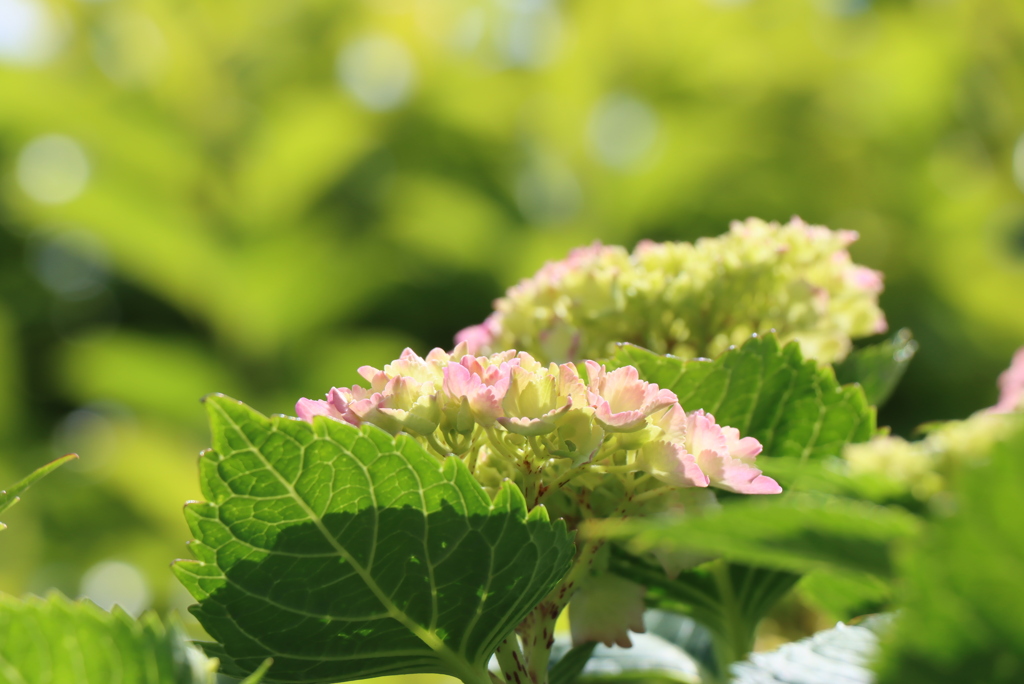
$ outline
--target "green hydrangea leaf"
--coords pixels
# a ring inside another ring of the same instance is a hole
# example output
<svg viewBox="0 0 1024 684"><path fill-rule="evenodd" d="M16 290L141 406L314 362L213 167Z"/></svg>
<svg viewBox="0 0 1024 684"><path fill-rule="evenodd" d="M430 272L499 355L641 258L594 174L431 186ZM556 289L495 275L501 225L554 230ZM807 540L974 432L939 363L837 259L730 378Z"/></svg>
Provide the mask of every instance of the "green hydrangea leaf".
<svg viewBox="0 0 1024 684"><path fill-rule="evenodd" d="M861 615L882 611L890 608L893 597L893 587L891 583L872 575L849 571L821 569L808 574L801 579L797 591L804 603L838 620L848 620Z"/></svg>
<svg viewBox="0 0 1024 684"><path fill-rule="evenodd" d="M574 684L590 659L597 644L596 642L588 642L567 650L564 655L552 653L552 665L549 671L548 684Z"/></svg>
<svg viewBox="0 0 1024 684"><path fill-rule="evenodd" d="M842 362L835 365L836 377L843 383L859 383L863 388L869 403L875 406L882 406L892 394L913 358L919 347L908 328L898 330L890 339L880 343L864 347L853 352Z"/></svg>
<svg viewBox="0 0 1024 684"><path fill-rule="evenodd" d="M651 632L671 640L692 655L714 678L736 660L745 656L753 646L757 626L778 600L790 590L801 576L793 573L720 560L708 562L669 578L660 565L613 546L609 567L611 571L647 587L647 603L664 611L659 624L669 627L669 615L679 620L688 615L703 628L695 632L691 628L685 642L659 629L658 624L650 625L645 615L645 624ZM701 635L714 637L707 644L700 643Z"/></svg>
<svg viewBox="0 0 1024 684"><path fill-rule="evenodd" d="M763 455L797 457L803 461L830 456L839 456L845 443L868 440L876 432L875 411L869 404L862 388L856 385L840 386L831 367L820 367L813 361L804 361L796 342L781 348L774 334L750 338L741 348L729 350L713 361L705 359L684 360L673 356L664 356L633 345L621 345L610 364L616 367L635 365L643 379L674 391L686 411L702 409L715 415L718 424L736 427L742 435L755 437L763 446Z"/></svg>
<svg viewBox="0 0 1024 684"><path fill-rule="evenodd" d="M648 602L661 608L692 616L715 635L716 673L726 672L729 664L745 656L752 647L757 624L799 579L799 573L823 568L878 576L887 580L893 575L893 547L919 535L921 520L901 509L823 495L796 494L773 497L752 497L727 503L719 512L698 516L591 523L583 531L622 540L627 550L613 553L610 570L648 587ZM660 566L633 555L654 551L702 553L722 557L669 579Z"/></svg>
<svg viewBox="0 0 1024 684"><path fill-rule="evenodd" d="M747 661L734 664L732 668L732 684L871 684L875 681L870 666L878 651L880 638L889 628L892 617L888 615L873 615L855 624L839 624L835 628L819 632L808 638L784 645L774 651L752 654Z"/></svg>
<svg viewBox="0 0 1024 684"><path fill-rule="evenodd" d="M218 656L229 675L250 672L269 656L275 659L267 679L280 682L334 682L405 673L441 673L472 682L490 682L486 664L497 645L558 582L568 569L574 554L573 539L562 521L551 522L542 506L528 512L522 494L509 484L492 501L459 458L448 458L441 462L404 434L394 437L372 426L358 428L320 417L312 424L284 416L266 417L225 396L207 398L214 445L200 459L202 491L208 502L188 504L185 513L197 541L192 545L197 560L177 562L175 573L200 604L192 610L218 644L205 644L208 653Z"/></svg>
<svg viewBox="0 0 1024 684"><path fill-rule="evenodd" d="M831 496L799 493L772 497L749 497L729 502L721 510L702 516L596 521L585 528L587 533L623 540L630 552L643 553L658 549L669 551L690 551L720 556L732 561L797 572L828 568L865 572L881 577L893 575L892 544L918 535L922 520L903 509Z"/></svg>
<svg viewBox="0 0 1024 684"><path fill-rule="evenodd" d="M72 601L55 592L46 598L32 597L21 600L0 593L0 681L4 684L40 684L44 682L76 684L110 684L115 681L136 684L214 684L217 664L189 644L181 628L174 621L165 626L155 614L148 612L137 621L116 607L109 613L87 601Z"/></svg>
<svg viewBox="0 0 1024 684"><path fill-rule="evenodd" d="M903 581L902 604L891 638L886 641L878 677L879 684L1016 684L1024 680L1024 533L1021 523L1024 518L1024 433L1018 433L987 450L975 454L974 464L959 473L944 515L931 524L917 546L906 553L900 566Z"/></svg>
<svg viewBox="0 0 1024 684"><path fill-rule="evenodd" d="M32 485L67 462L78 458L77 454L70 454L53 461L37 469L7 490L0 491L0 513L4 512L20 500L20 495ZM5 525L0 521L0 530L6 529Z"/></svg>

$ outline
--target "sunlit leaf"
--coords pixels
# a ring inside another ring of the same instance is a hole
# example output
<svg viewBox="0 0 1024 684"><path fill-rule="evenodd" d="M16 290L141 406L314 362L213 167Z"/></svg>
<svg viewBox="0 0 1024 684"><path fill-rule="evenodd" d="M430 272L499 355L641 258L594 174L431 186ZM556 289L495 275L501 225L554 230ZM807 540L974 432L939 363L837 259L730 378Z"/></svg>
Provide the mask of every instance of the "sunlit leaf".
<svg viewBox="0 0 1024 684"><path fill-rule="evenodd" d="M0 680L6 684L34 684L46 682L74 684L109 684L116 682L135 684L214 684L217 662L209 660L197 649L190 645L184 632L174 621L166 625L152 612L136 620L117 607L110 613L87 601L72 601L55 592L46 598L30 597L22 601L0 593Z"/></svg>
<svg viewBox="0 0 1024 684"><path fill-rule="evenodd" d="M520 491L507 485L492 502L459 458L439 461L407 436L392 437L370 425L361 429L322 418L313 425L281 415L270 419L223 395L207 398L215 446L201 457L201 482L207 502L190 504L185 511L197 541L192 547L198 560L176 563L176 574L200 603L193 611L217 643L204 645L233 675L250 672L268 657L275 658L267 678L281 682L334 682L393 674L424 672L454 675L468 682L489 682L486 666L495 647L558 582L571 562L575 548L563 522L550 523L543 507L528 512Z"/></svg>
<svg viewBox="0 0 1024 684"><path fill-rule="evenodd" d="M875 433L875 411L869 406L862 389L855 385L841 386L830 368L821 368L814 361L804 361L796 342L781 348L774 334L752 338L740 348L728 351L714 361L703 359L686 360L662 355L631 345L621 346L611 362L617 366L632 365L638 368L642 378L675 392L683 408L689 411L701 409L714 414L718 423L735 427L745 436L753 436L761 442L764 456L791 456L804 460L839 455L845 443L868 440Z"/></svg>

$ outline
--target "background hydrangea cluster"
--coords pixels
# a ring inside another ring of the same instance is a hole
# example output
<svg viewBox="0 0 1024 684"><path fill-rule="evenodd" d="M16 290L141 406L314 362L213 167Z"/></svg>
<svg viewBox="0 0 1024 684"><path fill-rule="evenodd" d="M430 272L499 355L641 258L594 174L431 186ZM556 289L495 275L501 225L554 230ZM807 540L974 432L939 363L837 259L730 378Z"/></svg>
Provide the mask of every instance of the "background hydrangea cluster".
<svg viewBox="0 0 1024 684"><path fill-rule="evenodd" d="M495 312L484 323L465 329L456 337L475 350L530 349L546 360L600 358L612 353L615 343L632 342L661 353L670 353L687 358L698 356L713 357L756 334L775 330L783 342L798 341L805 356L827 363L843 359L851 349L851 340L886 331L887 322L877 302L883 286L881 273L853 263L846 248L858 239L857 232L809 225L797 218L783 225L753 218L733 223L728 233L719 237L672 243L640 242L631 254L621 247L596 244L574 250L565 260L548 263L533 276L522 281L495 302Z"/></svg>

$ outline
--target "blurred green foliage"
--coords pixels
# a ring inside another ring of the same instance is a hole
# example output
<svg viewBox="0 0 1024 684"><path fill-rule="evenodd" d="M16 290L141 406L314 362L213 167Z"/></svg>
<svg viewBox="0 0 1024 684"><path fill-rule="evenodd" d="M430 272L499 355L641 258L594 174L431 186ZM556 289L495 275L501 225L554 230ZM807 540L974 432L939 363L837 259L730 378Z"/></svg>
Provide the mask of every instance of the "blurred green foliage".
<svg viewBox="0 0 1024 684"><path fill-rule="evenodd" d="M903 554L901 571L906 580L903 589L903 608L896 621L894 634L883 642L885 646L879 665L881 684L1013 683L1024 679L1024 632L1017 617L1024 608L1024 597L1019 580L1024 567L1024 538L1017 523L1024 513L1020 492L1024 485L1024 436L1019 431L979 454L977 462L959 472L951 498L950 512L929 529L925 537Z"/></svg>
<svg viewBox="0 0 1024 684"><path fill-rule="evenodd" d="M539 0L302 0L286 3L257 0L0 0L0 482L69 450L82 453L10 514L0 557L0 590L16 593L55 586L75 596L85 569L110 558L138 567L158 608L189 602L166 570L169 559L186 555L182 501L198 497L195 456L207 441L198 399L210 391L229 392L267 413L291 411L295 399L358 381L356 367L393 359L403 346L448 346L456 329L482 320L501 290L572 247L598 239L631 247L639 238L686 239L721 233L732 218L804 219L862 232L853 256L888 275L883 302L893 328L911 327L922 348L879 420L904 433L926 419L960 417L995 400L995 377L1024 337L1024 95L1024 5L1017 0L662 0L628 3Z"/></svg>

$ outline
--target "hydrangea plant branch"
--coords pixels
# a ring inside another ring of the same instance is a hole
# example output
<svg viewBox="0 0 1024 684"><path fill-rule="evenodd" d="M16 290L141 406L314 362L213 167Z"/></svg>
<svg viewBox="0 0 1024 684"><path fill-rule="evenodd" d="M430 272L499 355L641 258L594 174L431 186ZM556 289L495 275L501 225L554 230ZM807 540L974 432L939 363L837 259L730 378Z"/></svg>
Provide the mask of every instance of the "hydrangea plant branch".
<svg viewBox="0 0 1024 684"><path fill-rule="evenodd" d="M196 559L175 566L180 578L199 601L195 613L217 642L205 646L232 674L245 674L272 656L271 682L337 681L406 672L442 672L469 682L547 683L556 619L569 606L573 642L630 645L629 631L642 631L646 587L613 570L606 535L571 536L600 522L699 518L718 507L713 488L737 495L779 494L783 488L754 463L766 444L773 456L817 457L873 435L874 415L860 389L840 388L824 364L847 356L852 339L885 330L885 319L877 305L881 276L852 262L847 249L857 235L793 221L783 226L751 219L719 238L690 243L642 243L634 252L598 245L579 250L512 288L486 323L463 331L453 352L436 349L422 357L410 349L384 368L361 367L365 384L332 388L323 399L299 399L294 417L267 418L222 396L209 399L215 446L202 457L203 502L188 507ZM719 671L748 651L763 605L749 613L750 595L737 592L734 564L709 564L709 589L716 597ZM680 572L679 555L654 553L667 578ZM711 366L676 366L699 354L722 357ZM761 597L773 582L767 575L749 586ZM622 342L637 342L651 349L615 350ZM501 674L485 670L493 653ZM499 519L504 533L484 534ZM728 350L752 337L741 353ZM283 626L264 635L272 620Z"/></svg>

